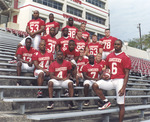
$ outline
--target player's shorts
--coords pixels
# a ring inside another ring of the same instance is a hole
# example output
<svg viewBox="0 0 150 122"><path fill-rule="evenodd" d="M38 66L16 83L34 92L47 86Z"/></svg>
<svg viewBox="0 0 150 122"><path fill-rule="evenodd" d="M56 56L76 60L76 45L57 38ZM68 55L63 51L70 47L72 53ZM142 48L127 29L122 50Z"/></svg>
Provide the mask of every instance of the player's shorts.
<svg viewBox="0 0 150 122"><path fill-rule="evenodd" d="M125 102L125 93L123 96L119 96L118 92L119 92L123 85L124 81L124 79L111 79L107 81L103 80L100 80L96 82L98 85L100 89L106 90L110 90L115 89L116 90L117 102L119 104L124 104Z"/></svg>
<svg viewBox="0 0 150 122"><path fill-rule="evenodd" d="M34 70L34 65L32 63L32 67L28 66L28 64L26 63L22 63L21 70L32 71Z"/></svg>
<svg viewBox="0 0 150 122"><path fill-rule="evenodd" d="M38 77L38 76L41 72L44 73L44 77L46 74L45 75L44 71L36 69L34 72L34 75L37 79Z"/></svg>
<svg viewBox="0 0 150 122"><path fill-rule="evenodd" d="M53 87L57 87L68 88L68 84L71 83L73 83L73 81L68 79L68 80L63 81L59 80L61 81L55 79L51 79L47 82L50 83L48 82L53 82Z"/></svg>
<svg viewBox="0 0 150 122"><path fill-rule="evenodd" d="M102 59L105 60L106 58L110 53L111 52L107 52L103 51L102 55Z"/></svg>
<svg viewBox="0 0 150 122"><path fill-rule="evenodd" d="M20 44L24 46L25 46L25 42L26 38L31 38L32 42L32 47L36 49L37 50L39 50L39 44L41 40L41 35L38 34L33 38L29 36L28 36L21 41Z"/></svg>
<svg viewBox="0 0 150 122"><path fill-rule="evenodd" d="M94 83L96 83L96 81L92 80L85 80L83 84L84 85L88 84L90 88L91 88Z"/></svg>

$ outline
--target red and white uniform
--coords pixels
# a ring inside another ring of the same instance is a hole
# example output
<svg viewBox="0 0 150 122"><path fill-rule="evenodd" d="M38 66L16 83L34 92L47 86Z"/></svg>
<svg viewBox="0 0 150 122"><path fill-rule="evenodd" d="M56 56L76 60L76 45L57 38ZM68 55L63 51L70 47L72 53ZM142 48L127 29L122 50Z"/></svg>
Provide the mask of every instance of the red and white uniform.
<svg viewBox="0 0 150 122"><path fill-rule="evenodd" d="M32 55L36 52L38 51L33 48L31 46L29 52L26 48L26 46L21 46L17 51L17 56L18 54L21 55L23 60L30 62L32 59Z"/></svg>
<svg viewBox="0 0 150 122"><path fill-rule="evenodd" d="M60 45L60 49L65 51L65 49L66 51L68 46L69 40L74 40L74 39L68 36L69 37L62 37L58 39L58 45Z"/></svg>
<svg viewBox="0 0 150 122"><path fill-rule="evenodd" d="M76 57L80 55L80 52L76 49L71 52L70 51L68 47L67 50L63 51L62 49L63 54L66 58L67 60L71 61L72 60Z"/></svg>
<svg viewBox="0 0 150 122"><path fill-rule="evenodd" d="M53 55L50 53L46 51L44 55L43 56L39 50L38 52L34 53L33 57L33 61L37 61L40 67L44 68L42 69L47 69L48 70L50 62L51 61L53 60Z"/></svg>
<svg viewBox="0 0 150 122"><path fill-rule="evenodd" d="M55 61L52 63L51 64L49 67L49 72L53 72L56 77L65 79L67 77L68 73L68 71L72 69L72 66L70 62L65 60L64 59L62 64L60 64L56 61ZM59 81L55 79L50 79L49 82L53 82L53 86L56 87L56 86L60 86L64 88L68 88L68 83L73 81L69 80L62 81L64 80L59 80Z"/></svg>
<svg viewBox="0 0 150 122"><path fill-rule="evenodd" d="M81 59L78 59L77 64L77 71L78 73L82 73L83 66L89 62L89 60L88 59L83 57L81 61Z"/></svg>
<svg viewBox="0 0 150 122"><path fill-rule="evenodd" d="M62 31L64 28L68 28L68 36L72 38L75 38L75 36L78 31L78 29L74 26L70 26L69 25L65 26L63 29L62 27Z"/></svg>
<svg viewBox="0 0 150 122"><path fill-rule="evenodd" d="M17 51L17 55L21 55L23 60L28 61L26 62L31 62L32 61L32 57L35 52L36 52L38 51L33 48L31 46L29 52L26 48L26 46L21 46ZM21 70L33 71L34 69L34 65L31 66L31 67L26 63L22 63Z"/></svg>
<svg viewBox="0 0 150 122"><path fill-rule="evenodd" d="M88 76L92 78L98 78L98 76L99 72L103 69L97 64L94 64L92 65L88 63L89 64L87 64L84 66L82 71L87 73Z"/></svg>
<svg viewBox="0 0 150 122"><path fill-rule="evenodd" d="M41 19L39 18L35 20L35 19L30 20L27 24L27 28L28 26L31 33L32 31L32 33L40 30L41 28L41 26L45 26L45 22ZM39 44L41 40L41 35L40 34L36 34L34 38L33 38L29 36L23 39L20 43L21 44L24 46L25 46L25 42L26 38L30 37L32 39L33 43L33 47L37 50L39 50Z"/></svg>
<svg viewBox="0 0 150 122"><path fill-rule="evenodd" d="M111 72L111 79L107 81L103 80L101 80L97 81L97 83L100 89L109 90L115 89L116 90L117 102L119 104L124 104L125 100L125 93L123 96L119 96L119 92L122 87L123 87L125 74L125 69L131 69L131 61L129 57L123 52L116 54L114 52L110 54L107 57L106 61L106 65L110 68Z"/></svg>
<svg viewBox="0 0 150 122"><path fill-rule="evenodd" d="M90 35L87 31L83 31L85 32L82 32L82 39L83 37L86 41L87 43L88 41L88 39Z"/></svg>
<svg viewBox="0 0 150 122"><path fill-rule="evenodd" d="M114 52L109 55L108 56L106 59L106 65L110 68L111 72L111 79L120 78L124 78L125 76L124 68L125 69L131 69L131 61L129 57L123 52L120 52L122 53L116 55Z"/></svg>
<svg viewBox="0 0 150 122"><path fill-rule="evenodd" d="M50 31L50 28L55 27L53 28L60 27L60 24L58 22L54 21L52 22L47 22L45 25L46 35L49 35Z"/></svg>
<svg viewBox="0 0 150 122"><path fill-rule="evenodd" d="M86 42L82 39L80 40L76 39L74 40L76 44L78 50L83 49L84 51L87 44L87 42Z"/></svg>
<svg viewBox="0 0 150 122"><path fill-rule="evenodd" d="M89 43L88 46L89 51L90 55L92 55L96 56L99 52L99 48L103 48L102 47L98 42L96 43Z"/></svg>
<svg viewBox="0 0 150 122"><path fill-rule="evenodd" d="M55 50L57 43L57 39L54 37L49 36L51 35L45 35L47 36L43 36L42 39L44 39L46 43L46 48L48 51L49 52L53 54L55 54Z"/></svg>
<svg viewBox="0 0 150 122"><path fill-rule="evenodd" d="M96 61L96 59L94 63L99 65L103 68L106 64L106 61L105 60L101 60L98 64Z"/></svg>
<svg viewBox="0 0 150 122"><path fill-rule="evenodd" d="M100 38L102 39L98 40L104 43L105 44L101 46L103 46L103 51L109 52L114 49L114 44L117 39L117 38L110 36L108 38L106 37Z"/></svg>
<svg viewBox="0 0 150 122"><path fill-rule="evenodd" d="M82 71L87 73L88 76L92 78L98 78L99 72L102 71L102 67L101 69L100 65L96 64L90 65L92 64L87 63L89 64L87 64L84 66ZM89 84L90 87L92 87L93 83L97 82L94 80L85 80L83 85L88 84Z"/></svg>

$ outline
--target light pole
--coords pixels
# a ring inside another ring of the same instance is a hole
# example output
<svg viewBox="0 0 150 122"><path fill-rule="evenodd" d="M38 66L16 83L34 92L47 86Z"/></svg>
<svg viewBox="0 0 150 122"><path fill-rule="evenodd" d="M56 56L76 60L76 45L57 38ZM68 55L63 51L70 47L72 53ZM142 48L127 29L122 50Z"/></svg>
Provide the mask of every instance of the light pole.
<svg viewBox="0 0 150 122"><path fill-rule="evenodd" d="M141 23L139 23L137 27L139 30L140 42L140 49L142 49L142 44L141 31Z"/></svg>

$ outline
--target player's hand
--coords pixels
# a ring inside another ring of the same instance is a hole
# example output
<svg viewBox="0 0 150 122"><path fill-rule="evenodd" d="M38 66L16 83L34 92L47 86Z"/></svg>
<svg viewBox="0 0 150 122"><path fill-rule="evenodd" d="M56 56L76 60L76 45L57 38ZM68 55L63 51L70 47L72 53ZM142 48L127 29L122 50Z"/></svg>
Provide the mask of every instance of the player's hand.
<svg viewBox="0 0 150 122"><path fill-rule="evenodd" d="M123 96L125 93L125 88L121 88L119 92L118 91L119 96Z"/></svg>
<svg viewBox="0 0 150 122"><path fill-rule="evenodd" d="M44 71L47 77L48 75L49 77L49 71L45 70Z"/></svg>
<svg viewBox="0 0 150 122"><path fill-rule="evenodd" d="M32 62L28 62L28 66L31 67L32 67Z"/></svg>
<svg viewBox="0 0 150 122"><path fill-rule="evenodd" d="M97 81L101 79L98 78L93 79Z"/></svg>

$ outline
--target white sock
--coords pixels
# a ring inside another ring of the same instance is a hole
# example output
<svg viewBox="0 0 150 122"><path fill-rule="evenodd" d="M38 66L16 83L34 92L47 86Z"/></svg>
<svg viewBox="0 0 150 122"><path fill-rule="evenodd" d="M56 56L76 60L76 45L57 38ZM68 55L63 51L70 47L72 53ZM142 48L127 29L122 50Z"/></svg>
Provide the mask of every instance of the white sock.
<svg viewBox="0 0 150 122"><path fill-rule="evenodd" d="M107 102L108 102L108 99L105 99L102 101Z"/></svg>

